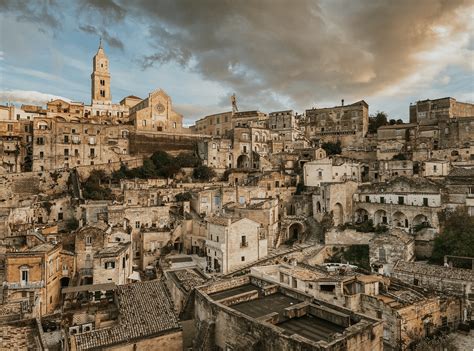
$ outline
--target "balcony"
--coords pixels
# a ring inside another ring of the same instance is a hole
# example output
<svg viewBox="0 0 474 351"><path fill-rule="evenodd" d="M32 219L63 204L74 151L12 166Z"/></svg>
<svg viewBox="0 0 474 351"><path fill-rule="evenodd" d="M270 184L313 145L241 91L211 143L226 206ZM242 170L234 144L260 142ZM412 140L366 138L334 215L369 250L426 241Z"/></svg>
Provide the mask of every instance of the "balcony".
<svg viewBox="0 0 474 351"><path fill-rule="evenodd" d="M30 289L34 289L43 288L44 286L44 281L38 281L34 282L18 282L12 283L4 282L3 285L5 287L12 290Z"/></svg>

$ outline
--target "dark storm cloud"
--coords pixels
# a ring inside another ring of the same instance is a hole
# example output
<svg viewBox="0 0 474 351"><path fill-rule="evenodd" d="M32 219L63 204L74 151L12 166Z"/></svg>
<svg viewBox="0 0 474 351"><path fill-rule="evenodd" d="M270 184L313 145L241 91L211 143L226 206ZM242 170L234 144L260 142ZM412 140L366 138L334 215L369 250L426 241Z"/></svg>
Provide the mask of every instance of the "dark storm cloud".
<svg viewBox="0 0 474 351"><path fill-rule="evenodd" d="M81 0L81 8L96 11L100 11L106 13L107 17L103 19L109 19L115 21L119 21L124 19L126 13L125 9L116 4L113 0Z"/></svg>
<svg viewBox="0 0 474 351"><path fill-rule="evenodd" d="M57 11L58 5L56 1L52 0L28 1L30 0L0 0L0 12L5 13L13 13L19 21L21 21L37 23L42 30L51 28L55 29L60 27L61 25L60 21L57 16Z"/></svg>
<svg viewBox="0 0 474 351"><path fill-rule="evenodd" d="M116 37L112 36L108 31L104 29L100 29L92 25L80 25L78 28L83 32L95 35L99 37L102 37L109 46L122 50L124 49L124 45L122 41Z"/></svg>
<svg viewBox="0 0 474 351"><path fill-rule="evenodd" d="M177 62L201 74L205 79L220 82L250 101L257 103L263 99L273 103L282 96L300 104L306 104L316 101L345 98L359 98L376 93L416 72L422 63L416 56L438 42L439 38L434 30L436 26L446 26L452 33L466 30L465 23L456 22L456 12L469 5L467 1L456 0L384 1L311 1L307 0L291 1L282 0L262 1L205 0L165 1L140 0L132 3L109 1L110 5L95 6L105 16L125 12L148 23L149 39L156 52L143 56L141 63L144 68L168 62Z"/></svg>

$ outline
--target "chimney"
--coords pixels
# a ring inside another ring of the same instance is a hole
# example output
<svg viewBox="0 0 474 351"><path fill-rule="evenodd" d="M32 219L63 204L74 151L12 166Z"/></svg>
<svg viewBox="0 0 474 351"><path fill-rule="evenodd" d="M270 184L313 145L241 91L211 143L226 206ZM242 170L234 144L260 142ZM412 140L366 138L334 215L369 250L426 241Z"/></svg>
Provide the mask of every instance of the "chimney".
<svg viewBox="0 0 474 351"><path fill-rule="evenodd" d="M342 99L341 102L341 106L344 106L344 99Z"/></svg>

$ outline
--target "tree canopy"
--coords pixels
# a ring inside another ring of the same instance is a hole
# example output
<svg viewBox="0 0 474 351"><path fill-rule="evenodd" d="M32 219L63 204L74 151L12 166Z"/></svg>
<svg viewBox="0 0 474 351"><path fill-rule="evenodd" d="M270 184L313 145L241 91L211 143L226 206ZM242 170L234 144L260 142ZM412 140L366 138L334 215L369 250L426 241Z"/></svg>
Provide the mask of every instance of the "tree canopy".
<svg viewBox="0 0 474 351"><path fill-rule="evenodd" d="M445 216L440 216L442 230L439 236L435 238L433 251L431 260L436 263L442 264L444 259L444 255L468 256L472 257L474 252L474 217L470 216L465 209L458 209L453 212L446 212Z"/></svg>

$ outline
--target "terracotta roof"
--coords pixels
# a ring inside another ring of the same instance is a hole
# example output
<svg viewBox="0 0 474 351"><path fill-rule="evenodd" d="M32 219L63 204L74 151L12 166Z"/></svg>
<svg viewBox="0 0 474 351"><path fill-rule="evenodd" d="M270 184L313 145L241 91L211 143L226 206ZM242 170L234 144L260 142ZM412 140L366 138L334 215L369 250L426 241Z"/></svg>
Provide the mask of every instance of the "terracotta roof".
<svg viewBox="0 0 474 351"><path fill-rule="evenodd" d="M106 346L118 345L126 343L129 344L141 339L160 335L181 330L181 326L178 321L171 299L164 283L158 280L140 282L119 286L116 291L119 313L118 324L110 328L99 329L86 333L75 336L77 346L77 350L101 349Z"/></svg>

